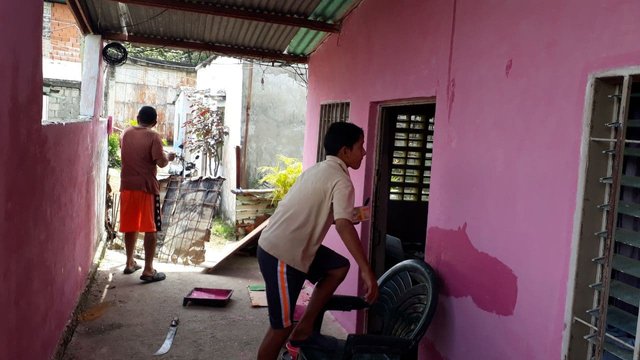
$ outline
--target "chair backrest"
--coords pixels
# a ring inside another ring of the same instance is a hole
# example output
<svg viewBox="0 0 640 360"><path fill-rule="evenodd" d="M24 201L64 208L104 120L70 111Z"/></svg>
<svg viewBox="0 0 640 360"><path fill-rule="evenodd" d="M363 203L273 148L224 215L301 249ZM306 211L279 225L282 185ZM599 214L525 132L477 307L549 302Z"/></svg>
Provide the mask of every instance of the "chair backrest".
<svg viewBox="0 0 640 360"><path fill-rule="evenodd" d="M434 315L438 299L438 291L437 278L435 272L429 265L422 261L413 259L400 262L383 274L379 281L380 296L377 302L373 304L369 312L370 333L400 337L411 340L410 350L415 348L425 333Z"/></svg>

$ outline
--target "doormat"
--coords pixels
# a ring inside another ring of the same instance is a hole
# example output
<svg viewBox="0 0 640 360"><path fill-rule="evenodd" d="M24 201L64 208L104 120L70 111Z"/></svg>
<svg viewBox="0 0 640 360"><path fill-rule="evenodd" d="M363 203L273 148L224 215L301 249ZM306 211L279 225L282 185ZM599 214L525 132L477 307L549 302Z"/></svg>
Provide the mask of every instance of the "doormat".
<svg viewBox="0 0 640 360"><path fill-rule="evenodd" d="M266 293L264 284L254 284L248 286L249 295L251 302L252 307L266 307L267 305ZM308 304L311 294L313 290L313 286L309 286L305 285L305 286L300 293L294 312L294 319L298 319L302 314L306 308Z"/></svg>
<svg viewBox="0 0 640 360"><path fill-rule="evenodd" d="M266 307L267 305L266 293L264 284L254 284L248 286L249 295L251 302L251 307Z"/></svg>

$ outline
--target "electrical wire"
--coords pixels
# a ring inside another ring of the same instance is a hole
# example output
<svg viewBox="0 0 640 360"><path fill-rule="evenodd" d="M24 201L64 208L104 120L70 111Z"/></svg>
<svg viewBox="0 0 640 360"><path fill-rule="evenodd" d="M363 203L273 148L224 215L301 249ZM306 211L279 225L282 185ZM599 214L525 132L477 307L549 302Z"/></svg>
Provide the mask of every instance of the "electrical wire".
<svg viewBox="0 0 640 360"><path fill-rule="evenodd" d="M170 9L164 9L157 14L148 18L148 19L142 21L135 24L122 26L121 29L121 30L125 31L137 26L144 24L162 15Z"/></svg>

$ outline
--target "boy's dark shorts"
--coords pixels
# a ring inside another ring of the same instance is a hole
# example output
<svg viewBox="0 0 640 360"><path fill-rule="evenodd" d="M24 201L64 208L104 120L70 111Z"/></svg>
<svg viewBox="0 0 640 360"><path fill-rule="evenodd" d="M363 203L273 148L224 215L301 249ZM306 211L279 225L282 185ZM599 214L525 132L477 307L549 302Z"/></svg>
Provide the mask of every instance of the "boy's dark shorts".
<svg viewBox="0 0 640 360"><path fill-rule="evenodd" d="M279 260L258 246L257 257L265 283L270 323L273 329L283 329L292 325L295 305L305 280L316 283L330 270L346 267L350 265L349 260L332 250L321 245L307 273L298 270Z"/></svg>

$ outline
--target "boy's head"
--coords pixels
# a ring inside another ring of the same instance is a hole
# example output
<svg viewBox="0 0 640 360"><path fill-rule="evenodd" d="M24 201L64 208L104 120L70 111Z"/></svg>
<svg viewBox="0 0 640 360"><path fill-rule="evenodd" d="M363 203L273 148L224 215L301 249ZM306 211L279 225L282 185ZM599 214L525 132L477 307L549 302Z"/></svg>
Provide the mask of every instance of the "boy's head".
<svg viewBox="0 0 640 360"><path fill-rule="evenodd" d="M157 114L156 110L152 107L150 106L143 106L139 111L137 117L138 124L146 126L153 126L156 124L157 120Z"/></svg>
<svg viewBox="0 0 640 360"><path fill-rule="evenodd" d="M343 160L347 166L355 169L359 169L362 159L366 153L363 146L364 142L364 133L363 129L353 123L343 122L337 122L330 125L324 139L324 147L327 155L337 156Z"/></svg>

